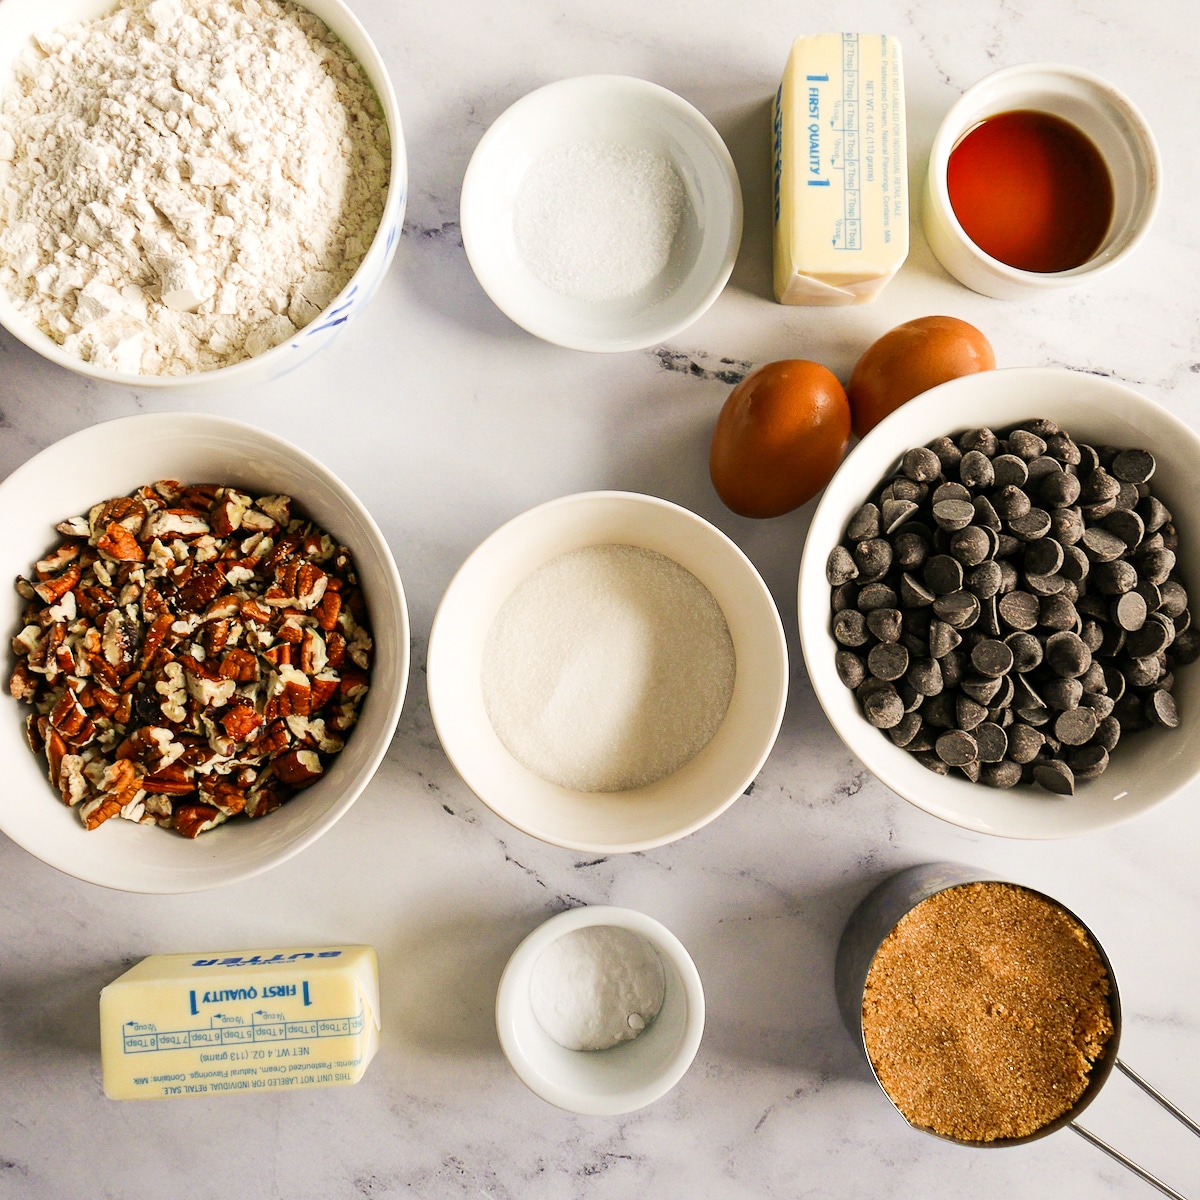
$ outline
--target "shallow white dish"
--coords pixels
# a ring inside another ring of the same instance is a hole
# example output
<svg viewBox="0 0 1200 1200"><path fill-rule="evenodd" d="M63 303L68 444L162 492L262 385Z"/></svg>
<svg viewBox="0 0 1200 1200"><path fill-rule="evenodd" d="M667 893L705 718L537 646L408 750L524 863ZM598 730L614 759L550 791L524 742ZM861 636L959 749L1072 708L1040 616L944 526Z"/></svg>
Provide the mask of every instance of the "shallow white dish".
<svg viewBox="0 0 1200 1200"><path fill-rule="evenodd" d="M924 194L923 226L932 250L947 271L970 289L995 298L1016 299L1087 282L1126 258L1142 240L1154 219L1160 197L1161 161L1154 137L1142 114L1124 94L1095 74L1074 66L1036 63L1011 66L989 75L968 89L949 111L937 133L931 150ZM1112 180L1114 209L1110 227L1099 249L1087 262L1067 271L1043 273L1021 270L992 257L972 242L955 215L947 187L947 168L951 152L965 135L990 116L1018 110L1045 112L1074 124L1093 142L1108 166Z"/></svg>
<svg viewBox="0 0 1200 1200"><path fill-rule="evenodd" d="M27 572L55 544L54 524L101 501L162 478L235 485L258 494L283 493L351 550L368 606L375 645L371 684L359 721L323 778L269 815L255 820L235 819L193 840L164 829L113 819L90 833L47 782L43 757L33 755L25 741L24 723L30 709L4 692L0 702L0 761L5 762L5 787L0 793L0 830L42 861L82 880L126 891L150 893L192 892L249 878L291 857L317 839L343 815L366 786L383 757L400 716L408 677L409 631L405 594L391 553L377 525L346 485L307 453L272 434L240 422L202 414L145 414L92 426L53 444L12 473L0 486L0 574L9 581ZM0 629L16 634L24 603L10 584L0 591Z"/></svg>
<svg viewBox="0 0 1200 1200"><path fill-rule="evenodd" d="M5 292L0 288L0 324L27 346L54 363L87 377L149 391L169 391L174 395L206 395L263 385L291 371L327 345L375 294L395 253L403 220L407 194L407 162L398 104L385 64L365 29L342 0L308 0L302 5L322 20L341 40L362 67L379 100L390 135L391 159L388 189L379 226L360 267L326 309L290 339L257 356L218 370L179 376L144 375L104 369L68 354L14 307ZM0 93L11 84L14 62L36 33L51 31L69 22L93 19L115 9L113 0L5 0L0 6Z"/></svg>
<svg viewBox="0 0 1200 1200"><path fill-rule="evenodd" d="M577 907L555 915L533 931L515 950L503 973L497 992L496 1023L502 1049L519 1078L537 1095L563 1109L581 1114L607 1116L630 1112L654 1102L677 1084L693 1061L702 1038L705 1016L703 986L693 961L682 943L658 921L634 910L610 906ZM539 957L550 944L567 933L589 926L613 926L633 931L651 942L664 966L666 988L662 1009L652 1023L637 1038L605 1051L573 1051L558 1044L541 1028L530 1002L530 976Z"/></svg>
<svg viewBox="0 0 1200 1200"><path fill-rule="evenodd" d="M516 323L541 338L569 348L592 351L627 351L653 345L672 337L700 317L716 299L732 272L742 233L742 199L737 174L725 144L707 119L684 99L649 81L623 76L599 75L571 78L547 85L521 98L495 121L475 150L464 179L461 198L461 224L464 247L480 284L499 308ZM569 298L551 289L534 275L518 250L514 226L514 206L527 171L542 154L577 143L613 143L652 152L671 161L687 193L688 205L665 272L669 285L652 284L631 297L593 302Z"/></svg>
<svg viewBox="0 0 1200 1200"><path fill-rule="evenodd" d="M1200 437L1167 410L1121 384L1097 376L1046 368L1016 368L982 372L945 383L908 402L873 429L847 458L827 488L810 526L800 569L798 608L801 641L810 679L827 716L848 747L882 782L925 811L971 830L1018 838L1045 839L1073 836L1114 826L1164 802L1200 774L1200 664L1179 669L1175 688L1182 724L1174 731L1150 729L1122 739L1102 777L1079 785L1074 797L1060 797L1032 785L1003 790L931 773L863 718L854 695L837 677L826 562L851 516L896 465L904 450L976 426L1000 428L1039 416L1054 419L1079 441L1149 449L1159 464L1151 486L1174 515L1180 539L1179 569L1192 595L1200 584L1200 493L1194 484L1200 467Z"/></svg>
<svg viewBox="0 0 1200 1200"><path fill-rule="evenodd" d="M557 845L597 854L644 850L676 840L702 827L734 803L757 774L773 745L781 723L787 688L787 654L782 625L769 591L746 556L715 527L684 508L653 497L623 492L594 492L566 496L531 509L498 529L472 553L452 580L440 604L430 635L427 671L431 714L444 750L468 786L501 817L530 835ZM548 560L582 546L619 542L659 551L693 573L714 596L726 617L736 654L736 680L728 712L710 743L674 774L642 788L612 793L575 792L543 780L514 759L497 737L484 706L480 671L485 641L497 611L519 583Z"/></svg>

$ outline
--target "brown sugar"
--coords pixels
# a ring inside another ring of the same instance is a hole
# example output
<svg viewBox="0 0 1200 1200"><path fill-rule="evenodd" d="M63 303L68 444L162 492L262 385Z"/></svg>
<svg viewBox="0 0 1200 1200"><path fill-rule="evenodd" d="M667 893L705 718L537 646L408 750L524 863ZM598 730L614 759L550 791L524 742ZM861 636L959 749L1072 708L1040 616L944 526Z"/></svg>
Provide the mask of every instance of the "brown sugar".
<svg viewBox="0 0 1200 1200"><path fill-rule="evenodd" d="M952 888L929 897L906 915L882 943L867 977L863 1007L863 1034L872 1065L887 1094L911 1123L960 1140L982 1142L1028 1135L1072 1108L1085 1089L1090 1071L1113 1033L1107 970L1084 928L1062 909L1028 889L987 881Z"/></svg>

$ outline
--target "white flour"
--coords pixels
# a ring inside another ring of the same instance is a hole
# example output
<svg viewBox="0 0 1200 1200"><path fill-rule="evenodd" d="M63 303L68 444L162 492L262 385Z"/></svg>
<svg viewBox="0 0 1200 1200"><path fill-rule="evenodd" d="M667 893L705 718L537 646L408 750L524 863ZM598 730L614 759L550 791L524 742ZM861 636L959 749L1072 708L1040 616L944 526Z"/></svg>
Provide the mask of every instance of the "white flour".
<svg viewBox="0 0 1200 1200"><path fill-rule="evenodd" d="M338 39L305 9L266 0L127 0L109 16L60 28L22 56L0 110L0 283L20 310L69 353L112 369L149 374L182 374L219 367L262 352L294 335L326 306L357 268L380 221L388 175L389 143L378 102L365 76Z"/></svg>

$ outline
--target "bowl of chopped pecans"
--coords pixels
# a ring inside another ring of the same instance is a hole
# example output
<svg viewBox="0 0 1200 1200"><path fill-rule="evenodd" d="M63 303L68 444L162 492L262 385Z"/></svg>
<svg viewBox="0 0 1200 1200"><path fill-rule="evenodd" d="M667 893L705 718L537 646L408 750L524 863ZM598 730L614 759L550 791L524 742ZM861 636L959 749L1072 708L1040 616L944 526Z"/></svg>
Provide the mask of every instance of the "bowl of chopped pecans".
<svg viewBox="0 0 1200 1200"><path fill-rule="evenodd" d="M48 864L91 883L144 893L191 892L248 878L296 854L334 824L366 787L391 740L405 696L409 650L407 607L397 568L381 531L350 490L315 459L273 434L221 417L180 413L135 416L86 428L39 453L0 484L0 559L17 584L0 605L0 616L12 639L0 740L9 785L0 798L0 830Z"/></svg>

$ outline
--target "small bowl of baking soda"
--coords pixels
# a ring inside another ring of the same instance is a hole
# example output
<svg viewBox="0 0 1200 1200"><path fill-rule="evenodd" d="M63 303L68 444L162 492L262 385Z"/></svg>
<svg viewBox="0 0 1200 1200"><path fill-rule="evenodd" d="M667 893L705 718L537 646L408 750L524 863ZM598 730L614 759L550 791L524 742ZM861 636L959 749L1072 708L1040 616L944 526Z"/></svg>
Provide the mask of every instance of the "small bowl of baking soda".
<svg viewBox="0 0 1200 1200"><path fill-rule="evenodd" d="M532 932L511 955L497 992L496 1019L501 1046L518 1077L537 1095L561 1108L586 1115L619 1115L647 1106L670 1090L684 1076L698 1050L704 1027L704 993L694 962L681 942L659 922L638 911L610 906L578 907L552 917Z"/></svg>
<svg viewBox="0 0 1200 1200"><path fill-rule="evenodd" d="M737 174L725 143L704 116L680 96L646 80L600 74L563 80L529 93L501 115L482 138L470 162L462 187L461 224L465 250L481 286L504 313L532 334L565 347L593 351L630 351L663 342L692 323L712 305L731 275L742 232L742 202Z"/></svg>

